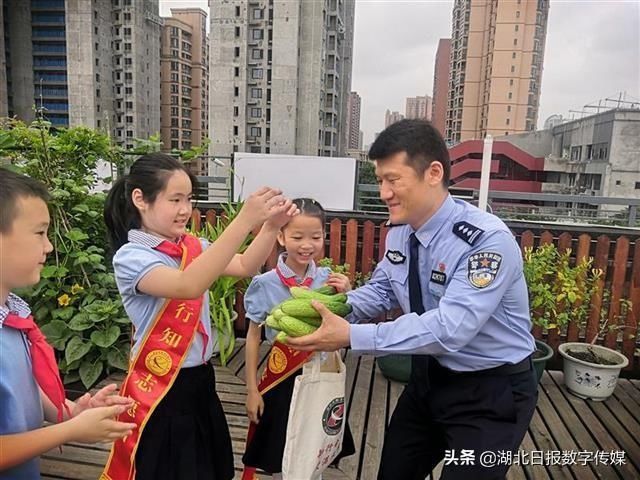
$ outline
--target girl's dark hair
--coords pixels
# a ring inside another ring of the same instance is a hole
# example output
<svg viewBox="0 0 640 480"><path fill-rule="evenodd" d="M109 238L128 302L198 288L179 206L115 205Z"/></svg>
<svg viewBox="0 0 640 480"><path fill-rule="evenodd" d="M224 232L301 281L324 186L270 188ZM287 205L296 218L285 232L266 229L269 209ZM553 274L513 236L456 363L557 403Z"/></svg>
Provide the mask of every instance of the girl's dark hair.
<svg viewBox="0 0 640 480"><path fill-rule="evenodd" d="M128 230L141 227L141 219L139 211L132 202L132 192L136 189L140 189L146 202L153 203L160 192L164 189L172 172L181 170L190 177L193 193L197 190L198 183L196 177L185 165L175 158L169 155L161 153L151 153L138 158L132 165L128 174L122 176L115 182L106 199L104 210L104 217L110 244L115 252L128 241Z"/></svg>
<svg viewBox="0 0 640 480"><path fill-rule="evenodd" d="M309 198L296 198L291 201L297 206L300 211L300 215L305 215L317 218L319 219L322 225L323 229L325 228L326 218L326 214L324 209L319 202L313 199Z"/></svg>

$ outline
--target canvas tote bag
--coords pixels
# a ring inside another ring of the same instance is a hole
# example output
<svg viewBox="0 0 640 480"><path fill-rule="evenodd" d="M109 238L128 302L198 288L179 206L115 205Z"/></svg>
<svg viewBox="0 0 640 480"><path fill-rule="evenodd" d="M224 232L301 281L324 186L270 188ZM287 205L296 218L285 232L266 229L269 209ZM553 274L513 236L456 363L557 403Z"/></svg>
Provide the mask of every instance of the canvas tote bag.
<svg viewBox="0 0 640 480"><path fill-rule="evenodd" d="M341 451L345 425L345 391L346 369L339 352L323 353L318 351L303 367L303 372L295 380L287 428L287 435L283 459L283 480L314 480L320 478L323 471L336 457Z"/></svg>

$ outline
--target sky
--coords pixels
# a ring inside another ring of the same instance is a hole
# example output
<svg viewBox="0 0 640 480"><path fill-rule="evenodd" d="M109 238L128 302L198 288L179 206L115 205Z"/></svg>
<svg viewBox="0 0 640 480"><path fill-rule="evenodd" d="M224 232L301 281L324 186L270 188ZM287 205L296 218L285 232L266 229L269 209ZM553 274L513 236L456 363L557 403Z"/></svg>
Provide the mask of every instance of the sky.
<svg viewBox="0 0 640 480"><path fill-rule="evenodd" d="M551 114L561 114L566 118L581 116L570 110L581 111L585 105L607 98L618 98L619 92L625 92L628 100L640 102L640 0L551 0L540 97L539 129ZM435 56L439 39L450 37L453 1L437 0L356 0L352 89L362 97L361 122L365 145L372 141L375 133L384 129L384 114L387 109L405 112L405 98L419 95L432 94ZM199 6L208 12L208 0L160 0L161 15L168 16L171 8Z"/></svg>

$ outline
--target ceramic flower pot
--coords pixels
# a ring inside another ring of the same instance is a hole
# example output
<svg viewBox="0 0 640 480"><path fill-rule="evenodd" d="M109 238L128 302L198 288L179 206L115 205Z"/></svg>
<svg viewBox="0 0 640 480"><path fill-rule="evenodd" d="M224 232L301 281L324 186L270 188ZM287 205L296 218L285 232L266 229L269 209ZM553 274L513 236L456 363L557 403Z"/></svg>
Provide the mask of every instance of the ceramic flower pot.
<svg viewBox="0 0 640 480"><path fill-rule="evenodd" d="M616 351L602 346L583 343L570 342L559 345L558 351L563 358L564 381L569 391L580 398L602 401L608 398L614 392L621 369L628 365L628 358ZM601 364L593 363L584 358L576 358L568 353L571 352L585 358L590 355L589 348L598 356L611 364Z"/></svg>

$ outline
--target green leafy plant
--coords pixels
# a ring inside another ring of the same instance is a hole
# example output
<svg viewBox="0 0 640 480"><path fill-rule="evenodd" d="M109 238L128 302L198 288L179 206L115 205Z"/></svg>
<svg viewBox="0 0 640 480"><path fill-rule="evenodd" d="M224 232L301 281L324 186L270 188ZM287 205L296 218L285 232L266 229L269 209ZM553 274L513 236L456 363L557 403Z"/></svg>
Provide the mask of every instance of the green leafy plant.
<svg viewBox="0 0 640 480"><path fill-rule="evenodd" d="M105 196L91 191L98 181L96 167L99 161L119 164L121 157L106 135L84 127L52 130L49 123L40 119L29 125L13 120L6 120L0 133L0 155L15 169L41 181L47 186L52 198L50 205L51 216L50 239L54 247L37 285L21 293L31 305L35 317L47 338L59 352L59 366L66 384L80 380L89 389L103 374L126 369L129 345L129 322L122 306L106 254L106 237L101 214Z"/></svg>
<svg viewBox="0 0 640 480"><path fill-rule="evenodd" d="M592 268L593 258L584 258L576 262L572 262L570 248L561 253L553 244L539 245L536 249L525 248L524 255L524 273L528 288L531 317L533 324L548 330L556 329L561 330L570 322L575 322L580 325L584 324L588 317L590 306L590 300L598 286L598 282L602 275L602 270Z"/></svg>
<svg viewBox="0 0 640 480"><path fill-rule="evenodd" d="M350 264L346 263L342 264L335 264L331 258L327 257L321 259L317 262L318 266L330 268L334 273L338 273L350 276ZM351 283L352 288L357 288L365 284L371 277L371 273L363 274L362 272L356 271L352 280Z"/></svg>
<svg viewBox="0 0 640 480"><path fill-rule="evenodd" d="M586 339L590 345L594 345L598 338L609 332L631 328L631 327L619 324L625 321L624 320L632 311L633 304L630 299L624 298L618 299L619 305L617 311L610 315L610 312L612 305L611 291L607 288L603 292L602 302L600 310L599 321L599 327L597 332L591 340ZM630 338L634 338L633 333Z"/></svg>
<svg viewBox="0 0 640 480"><path fill-rule="evenodd" d="M247 279L226 276L222 276L215 281L209 291L210 312L212 327L216 329L221 363L225 365L235 346L234 318L236 297L237 293L245 290L248 284ZM242 203L229 203L222 206L223 210L221 214L217 214L214 226L205 221L201 230L196 234L212 243L215 242L237 215L242 207ZM253 238L249 235L239 249L238 253L244 252Z"/></svg>

